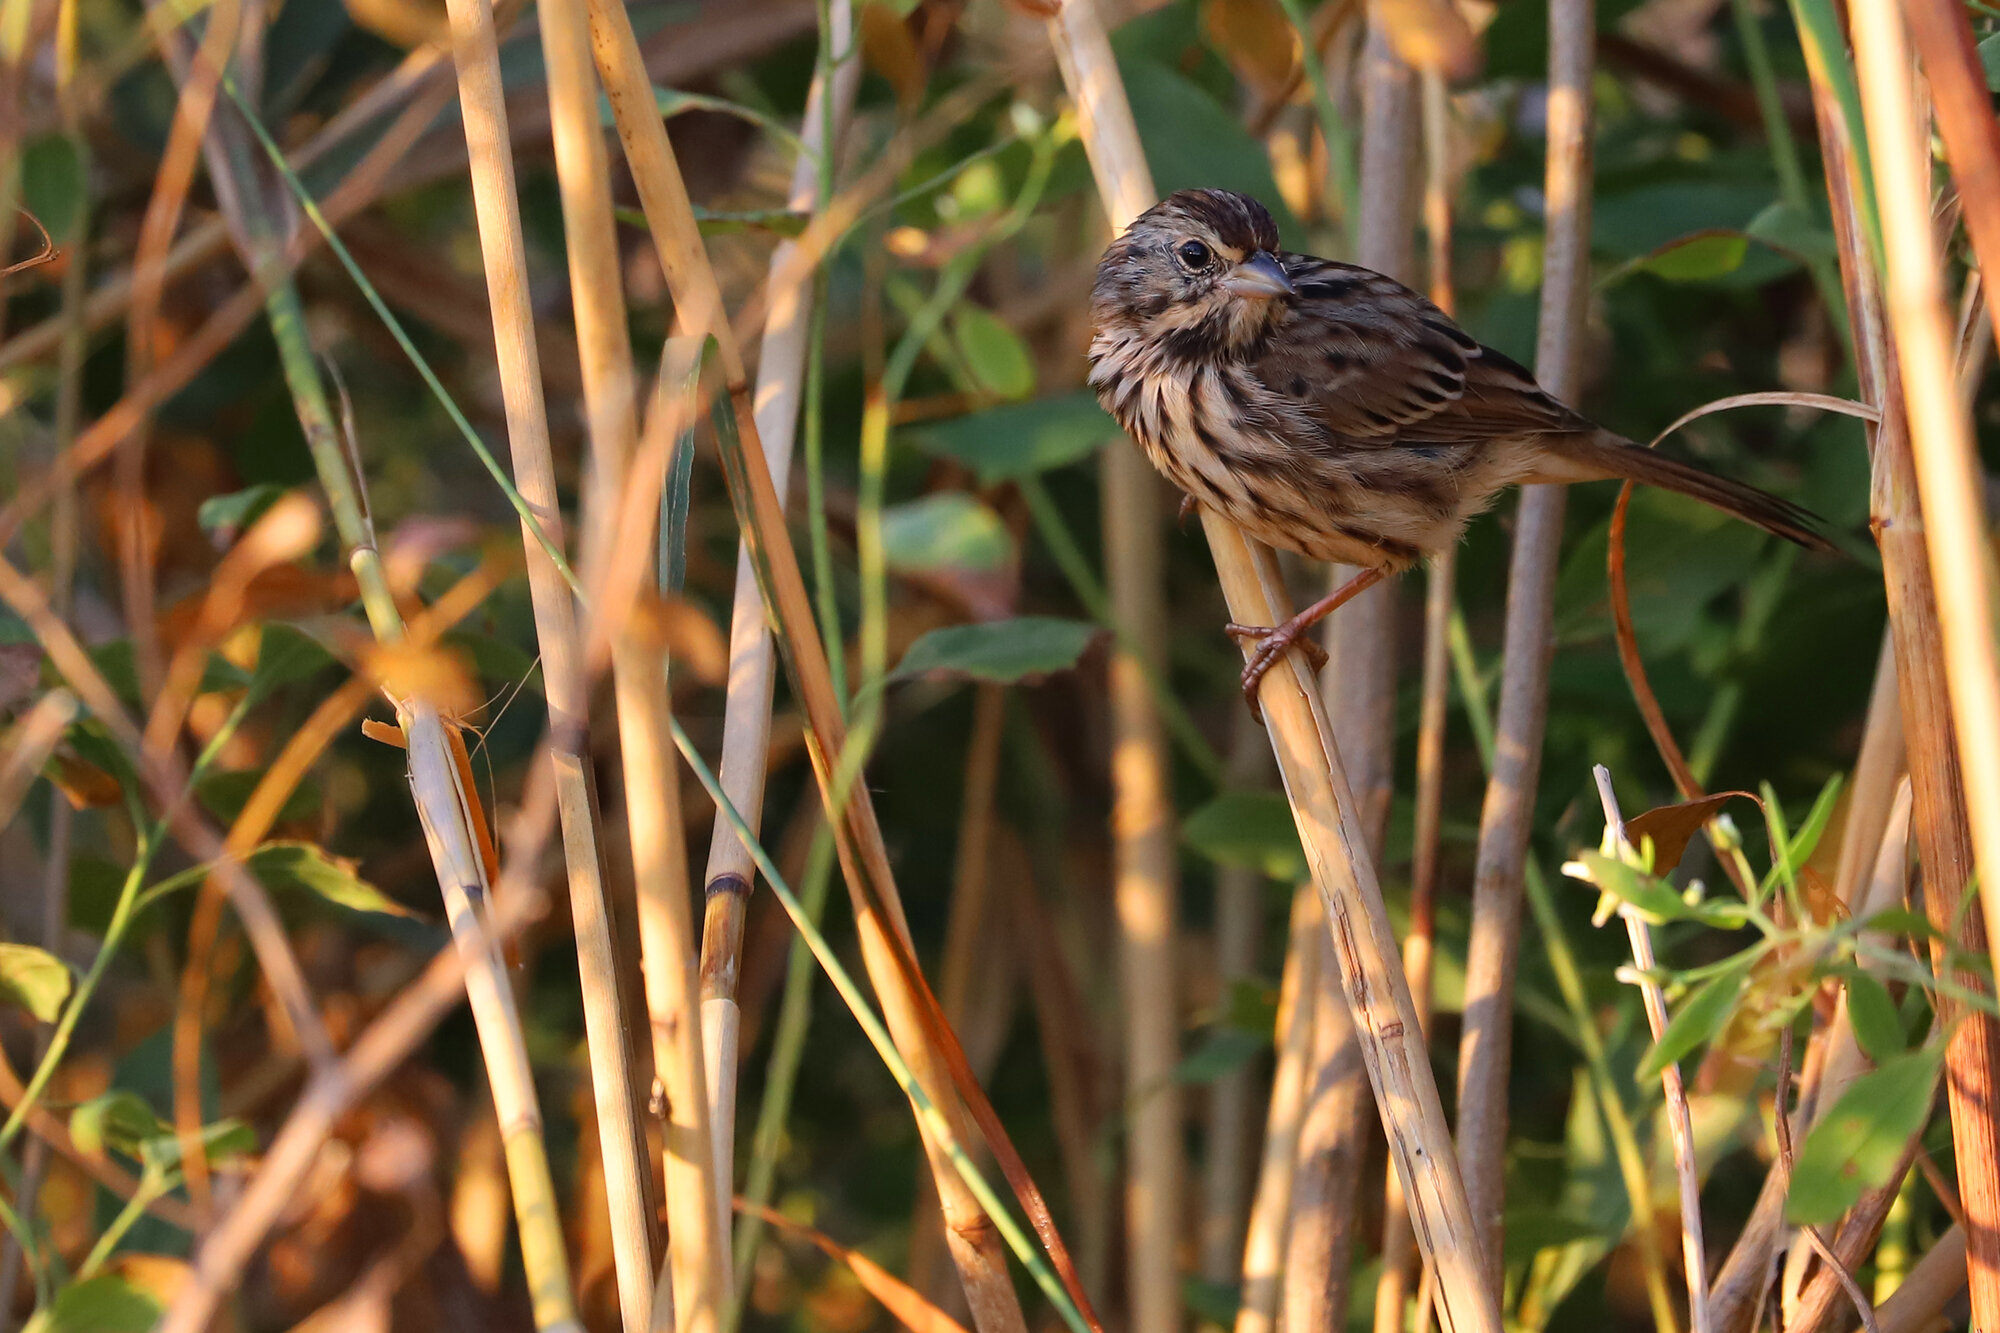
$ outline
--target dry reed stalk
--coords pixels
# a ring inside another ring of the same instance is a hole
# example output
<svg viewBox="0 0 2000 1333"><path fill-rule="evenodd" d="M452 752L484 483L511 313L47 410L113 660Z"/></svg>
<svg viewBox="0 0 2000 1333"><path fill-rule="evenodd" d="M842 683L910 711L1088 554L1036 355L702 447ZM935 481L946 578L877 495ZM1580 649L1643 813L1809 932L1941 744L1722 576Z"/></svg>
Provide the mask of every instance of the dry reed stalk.
<svg viewBox="0 0 2000 1333"><path fill-rule="evenodd" d="M1968 415L1956 391L1954 345L1945 302L1942 268L1932 224L1926 127L1919 125L1908 36L1893 3L1858 4L1851 13L1852 36L1886 255L1885 320L1898 358L1931 574L1939 600L1942 652L1978 874L1983 884L2000 884L2000 664L1996 664L1991 579L1980 467ZM1987 939L2000 938L2000 894L1980 895Z"/></svg>
<svg viewBox="0 0 2000 1333"><path fill-rule="evenodd" d="M502 886L489 925L476 925L481 947L469 950L458 937L363 1030L340 1060L313 1076L259 1162L257 1170L238 1202L202 1240L184 1281L158 1326L159 1333L198 1333L208 1327L218 1305L237 1284L260 1243L290 1205L343 1113L398 1067L470 990L475 976L484 968L484 954L544 914L546 899L520 867L535 865L555 812L553 785L535 769L509 848L512 870ZM560 1245L551 1257L524 1250L536 1327L546 1333L580 1333L566 1283L548 1280L563 1269ZM530 1152L518 1139L508 1142L508 1166L515 1179L516 1207L523 1207L523 1179L535 1178L535 1206L547 1211L534 1227L522 1226L524 1243L536 1236L561 1235L554 1191L537 1138Z"/></svg>
<svg viewBox="0 0 2000 1333"><path fill-rule="evenodd" d="M744 916L755 875L749 852L724 821L714 822L703 881L705 902L701 954L701 1010L718 1181L730 1180L734 1164L735 1087L740 1014L735 997ZM719 768L721 786L754 831L760 827L775 675L773 650L749 550L740 546L731 614L728 682ZM758 434L767 444L774 493L782 506L788 489L812 323L813 285L801 281L774 295L764 319L753 400ZM837 153L853 106L862 65L853 58L851 0L831 0L827 8L824 65L809 89L800 135L803 151L795 165L786 207L812 213L825 206L821 187L834 177L828 155ZM788 239L774 248L768 271L774 276L791 265L798 243Z"/></svg>
<svg viewBox="0 0 2000 1333"><path fill-rule="evenodd" d="M640 946L656 1075L667 1090L665 1166L672 1231L668 1245L681 1294L672 1307L688 1327L712 1328L727 1285L726 1250L717 1231L721 1218L691 995L692 950L678 784L670 737L656 712L666 704L663 655L626 616L613 630L616 681L638 910ZM550 541L561 549L563 538L542 391L493 16L483 0L454 0L451 12L473 180L518 488ZM574 603L561 573L523 524L523 536L551 717L551 748L573 902L604 903L597 806L588 751L588 691ZM644 1154L644 1138L635 1117L633 1153ZM648 547L643 531L632 535L630 550ZM634 1289L621 1271L621 1305ZM646 1273L632 1275L651 1286L650 1240Z"/></svg>
<svg viewBox="0 0 2000 1333"><path fill-rule="evenodd" d="M1500 1328L1497 1284L1490 1284L1422 1035L1359 819L1312 675L1300 655L1292 654L1264 677L1259 700L1315 882L1325 901L1339 967L1394 1160L1403 1174L1421 1239L1428 1241L1439 1276L1439 1307L1448 1333L1489 1333ZM1091 0L1067 0L1048 26L1106 211L1115 230L1123 227L1156 197L1108 40ZM1203 511L1203 522L1232 621L1256 625L1278 625L1290 601L1274 557L1213 512Z"/></svg>
<svg viewBox="0 0 2000 1333"><path fill-rule="evenodd" d="M1427 1035L1431 1020L1435 901L1440 856L1445 748L1451 667L1449 637L1454 606L1457 550L1453 545L1432 558L1427 567L1419 720L1415 764L1414 824L1409 925L1403 944L1403 960L1418 1013ZM1449 315L1456 307L1452 270L1452 178L1449 93L1442 74L1427 70L1419 74L1425 167L1423 214L1428 242L1429 295ZM1382 1263L1374 1307L1374 1333L1401 1333L1414 1275L1414 1240L1400 1182L1392 1171L1385 1180Z"/></svg>
<svg viewBox="0 0 2000 1333"><path fill-rule="evenodd" d="M10 824L23 798L79 710L75 696L65 689L54 689L41 696L6 733L4 747L0 747L0 827Z"/></svg>
<svg viewBox="0 0 2000 1333"><path fill-rule="evenodd" d="M1921 59L1952 178L1956 185L1975 262L1975 274L2000 281L2000 123L1996 123L1976 38L1963 7L1934 0L1903 0L1902 13ZM1988 320L1987 332L2000 341L2000 326Z"/></svg>
<svg viewBox="0 0 2000 1333"><path fill-rule="evenodd" d="M1514 982L1518 959L1524 868L1546 724L1554 595L1566 494L1559 485L1522 488L1510 566L1494 763L1481 809L1459 1066L1459 1151L1493 1282L1499 1282ZM1577 396L1589 284L1594 4L1591 0L1561 0L1550 5L1546 241L1535 369L1538 380L1560 398Z"/></svg>
<svg viewBox="0 0 2000 1333"><path fill-rule="evenodd" d="M1987 937L1980 916L1959 912L1975 860L1953 726L1953 712L1942 654L1938 595L1927 561L1926 512L1921 508L1897 358L1888 354L1880 286L1863 231L1855 126L1847 125L1823 69L1808 61L1843 282L1854 327L1854 343L1863 397L1882 411L1873 435L1872 520L1882 558L1913 792L1914 831L1925 876L1924 911L1958 948L1983 954ZM1967 1261L1975 1318L1983 1326L2000 1326L2000 1131L1989 1112L2000 1075L2000 1023L1967 1013L1946 1049L1946 1080L1960 1184L1966 1195ZM1944 951L1933 951L1934 966L1943 967ZM1957 1005L1943 1004L1940 1012L1956 1014ZM1960 984L1979 984L1975 978L1960 975Z"/></svg>
<svg viewBox="0 0 2000 1333"><path fill-rule="evenodd" d="M740 434L740 457L728 459L731 492L746 534L761 543L760 570L771 579L762 590L787 654L795 688L808 716L808 750L836 836L836 847L853 901L866 969L882 1005L886 1023L920 1087L962 1142L975 1117L1081 1310L1089 1308L1042 1199L969 1070L910 951L908 931L872 801L844 767L847 731L828 667L756 425L740 350L730 329L671 144L658 117L627 14L611 0L591 0L593 45L633 176L683 327L714 337L721 371ZM919 1117L926 1153L943 1202L948 1238L980 1333L1011 1333L1025 1327L999 1235L924 1118Z"/></svg>
<svg viewBox="0 0 2000 1333"><path fill-rule="evenodd" d="M1239 1277L1244 1250L1246 1218L1253 1181L1249 1165L1257 1149L1254 1137L1257 1093L1250 1068L1239 1067L1209 1085L1204 1141L1199 1269L1204 1280L1226 1284ZM1217 869L1215 892L1215 965L1219 995L1226 1001L1236 983L1254 978L1266 878L1254 867L1230 865ZM1254 719L1244 710L1235 714L1226 780L1230 788L1247 788L1262 780L1270 765L1268 747Z"/></svg>
<svg viewBox="0 0 2000 1333"><path fill-rule="evenodd" d="M1161 480L1140 454L1119 441L1100 460L1101 513L1108 592L1125 631L1109 665L1114 896L1124 1043L1127 1137L1125 1209L1129 1319L1133 1333L1173 1333L1181 1326L1181 1285L1176 1257L1182 1213L1181 1096L1174 1072L1179 1056L1179 1010L1174 973L1178 855L1166 735L1148 679L1148 666L1163 668L1167 646Z"/></svg>
<svg viewBox="0 0 2000 1333"><path fill-rule="evenodd" d="M1300 1137L1286 1262L1283 1325L1293 1333L1331 1333L1345 1326L1352 1251L1368 1132L1362 1088L1365 1072L1334 965L1322 959L1314 1023L1314 1064ZM1396 688L1396 590L1392 582L1367 590L1329 617L1324 633L1329 658L1322 685L1327 713L1358 801L1360 824L1371 855L1379 856L1393 792ZM1413 224L1419 174L1415 150L1419 130L1413 72L1393 51L1377 6L1371 6L1357 64L1362 124L1358 196L1349 214L1357 262L1408 282L1416 282ZM1329 569L1330 591L1361 571L1338 565Z"/></svg>
<svg viewBox="0 0 2000 1333"><path fill-rule="evenodd" d="M658 1070L671 1102L667 1163L674 1326L686 1333L713 1333L728 1288L695 1002L675 981L691 983L692 954L676 776L662 712L666 702L662 645L645 641L633 617L606 605L592 631L610 639L638 891L647 937L646 988L666 1062ZM637 449L636 388L612 203L609 161L598 118L598 81L593 68L591 18L582 0L550 0L539 8L573 307L583 374L585 423L590 450L583 495L584 529L580 564L593 584L608 576L619 552L651 549L651 525L636 533L615 518L631 494L660 494L633 466ZM621 1313L628 1333L665 1323L655 1319L655 1206L641 1114L642 1091L619 987L620 969L630 954L615 938L611 906L600 889L596 895L573 898L599 1133L603 1143Z"/></svg>
<svg viewBox="0 0 2000 1333"><path fill-rule="evenodd" d="M1314 1005L1310 999L1321 990L1319 974L1326 936L1318 892L1303 885L1294 893L1288 943L1274 1033L1276 1056L1261 1162L1241 1259L1241 1299L1233 1333L1274 1333L1283 1286L1284 1262L1291 1213L1291 1194L1313 1042Z"/></svg>

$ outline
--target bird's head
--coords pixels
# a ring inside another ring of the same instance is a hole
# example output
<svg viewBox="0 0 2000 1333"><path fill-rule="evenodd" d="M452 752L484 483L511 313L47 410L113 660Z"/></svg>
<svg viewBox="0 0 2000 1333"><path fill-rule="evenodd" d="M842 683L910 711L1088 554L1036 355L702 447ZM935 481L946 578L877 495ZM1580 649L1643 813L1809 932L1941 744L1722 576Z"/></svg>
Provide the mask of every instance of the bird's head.
<svg viewBox="0 0 2000 1333"><path fill-rule="evenodd" d="M1252 197L1217 189L1180 190L1138 217L1107 250L1098 267L1092 298L1093 323L1100 333L1123 329L1157 340L1190 358L1239 351L1258 343L1295 292L1279 259L1278 228L1268 211Z"/></svg>

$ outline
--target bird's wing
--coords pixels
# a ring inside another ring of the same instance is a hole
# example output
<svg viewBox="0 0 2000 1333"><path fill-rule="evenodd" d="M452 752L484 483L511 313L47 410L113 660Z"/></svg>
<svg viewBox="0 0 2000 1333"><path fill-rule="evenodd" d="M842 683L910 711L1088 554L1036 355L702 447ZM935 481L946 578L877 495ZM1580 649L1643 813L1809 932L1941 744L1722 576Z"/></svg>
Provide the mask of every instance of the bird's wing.
<svg viewBox="0 0 2000 1333"><path fill-rule="evenodd" d="M1367 269L1303 256L1287 255L1282 259L1297 291L1287 320L1274 332L1255 370L1270 391L1302 403L1332 439L1349 446L1452 445L1528 431L1574 429L1580 420L1541 390L1529 373L1507 357L1482 346L1426 298L1390 278Z"/></svg>

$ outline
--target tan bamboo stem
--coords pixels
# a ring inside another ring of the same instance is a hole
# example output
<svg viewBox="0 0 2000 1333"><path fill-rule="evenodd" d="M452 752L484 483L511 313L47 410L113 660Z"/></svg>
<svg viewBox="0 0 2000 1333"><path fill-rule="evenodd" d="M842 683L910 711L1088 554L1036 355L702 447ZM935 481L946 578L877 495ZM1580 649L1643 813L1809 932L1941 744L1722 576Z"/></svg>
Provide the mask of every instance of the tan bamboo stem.
<svg viewBox="0 0 2000 1333"><path fill-rule="evenodd" d="M1167 742L1148 678L1147 663L1160 670L1167 658L1161 482L1142 456L1119 441L1102 458L1100 478L1107 584L1113 607L1127 631L1110 664L1115 909L1125 1037L1127 1287L1133 1333L1176 1333L1182 1319L1176 1252L1181 1230L1181 1096L1173 1072L1178 1060L1179 1016L1173 962L1176 929L1177 857Z"/></svg>
<svg viewBox="0 0 2000 1333"><path fill-rule="evenodd" d="M582 0L551 0L539 8L572 299L583 376L585 425L590 448L583 496L585 513L600 517L584 526L580 563L589 578L608 568L622 531L615 516L637 442L636 387L611 205L609 163L597 117L597 82L592 69L589 21ZM572 905L600 1144L603 1156L620 1311L626 1333L642 1333L653 1326L656 1235L646 1137L640 1121L642 1093L619 983L620 960L632 956L615 939L613 913L600 880L579 893L573 878ZM658 796L672 766L650 748L643 721L625 717L633 695L652 684L624 680L635 654L618 626L607 626L613 637L628 795ZM682 1330L712 1328L725 1280L679 1243L673 1249L675 1312ZM660 863L664 851L638 827L651 819L678 818L678 805L651 810L631 809L636 855L653 858L635 866L648 898L668 892L656 878L673 873ZM685 1223L710 1237L717 1218L713 1197L685 1187L670 1191L677 1240ZM684 1185L707 1177L714 1157L705 1150L698 1167L670 1150L669 1165L684 1163ZM676 1105L674 1113L699 1122L698 1108ZM700 1079L692 1091L706 1111ZM700 1070L698 1041L691 1067Z"/></svg>
<svg viewBox="0 0 2000 1333"><path fill-rule="evenodd" d="M705 904L701 960L702 1015L718 1181L729 1181L733 1171L735 1087L740 1016L735 997L744 914L755 872L747 848L723 820L714 822L704 878ZM739 548L730 631L729 688L719 766L721 786L753 830L760 826L768 753L775 657L749 552ZM782 505L788 489L812 318L813 285L796 281L774 294L765 318L753 400L758 434L767 443L774 493ZM816 76L808 94L800 135L805 150L795 164L786 207L803 213L820 208L821 156L838 150L859 82L861 63L850 56L853 25L850 0L832 0L827 10L828 61L832 74L830 92ZM799 247L789 238L774 249L768 271L774 276L790 268Z"/></svg>
<svg viewBox="0 0 2000 1333"><path fill-rule="evenodd" d="M1361 824L1318 694L1304 662L1294 653L1264 676L1259 699L1316 886L1324 898L1335 954L1397 1170L1403 1173L1417 1227L1439 1272L1439 1310L1448 1333L1492 1333L1500 1328L1497 1284L1490 1284L1419 1024L1388 921ZM1067 87L1078 112L1085 145L1111 225L1120 229L1156 198L1108 40L1091 0L1067 0L1048 26ZM1203 522L1232 621L1256 625L1278 625L1289 602L1275 558L1213 512L1203 511Z"/></svg>
<svg viewBox="0 0 2000 1333"><path fill-rule="evenodd" d="M1692 1333L1711 1333L1698 1177L1690 1112L1678 1062L1669 1062L1661 1072L1667 1118L1680 1197L1682 1234ZM1609 830L1621 857L1633 854L1608 769L1599 764L1592 769ZM1626 924L1635 966L1640 974L1651 974L1656 966L1649 926L1634 908L1625 905L1619 911ZM1656 1044L1664 1033L1668 1022L1663 988L1649 977L1639 983L1649 1028Z"/></svg>
<svg viewBox="0 0 2000 1333"><path fill-rule="evenodd" d="M2000 884L2000 669L1995 660L1990 551L1983 511L1983 479L1968 416L1956 392L1954 345L1931 215L1927 128L1918 123L1909 41L1895 5L1872 0L1851 9L1852 36L1886 255L1885 316L1902 374L1916 482L1924 516L1926 547L1939 602L1942 652L1977 868L1981 884ZM2000 938L2000 894L1980 895L1987 938Z"/></svg>
<svg viewBox="0 0 2000 1333"><path fill-rule="evenodd" d="M1205 1280L1224 1284L1238 1277L1244 1253L1245 1223L1253 1179L1251 1174L1257 1093L1250 1068L1238 1068L1209 1084L1201 1193L1200 1270ZM1217 869L1215 895L1215 962L1219 992L1225 999L1237 983L1254 976L1266 878L1254 867L1231 865ZM1268 746L1248 709L1236 712L1226 779L1231 788L1249 787L1263 778L1270 765Z"/></svg>
<svg viewBox="0 0 2000 1333"><path fill-rule="evenodd" d="M1510 567L1494 763L1481 811L1459 1062L1459 1151L1493 1282L1499 1281L1514 983L1519 946L1524 867L1546 723L1554 596L1566 495L1560 486L1530 486L1522 489ZM1594 0L1560 0L1550 5L1546 181L1547 223L1536 362L1537 377L1554 395L1576 397L1589 288Z"/></svg>
<svg viewBox="0 0 2000 1333"><path fill-rule="evenodd" d="M1365 1073L1335 967L1323 959L1314 1020L1314 1065L1301 1132L1287 1253L1283 1324L1289 1333L1332 1333L1346 1324L1350 1262L1365 1152L1366 1124L1361 1088ZM1359 802L1359 820L1371 853L1379 854L1393 790L1396 681L1395 585L1385 582L1358 596L1329 618L1325 632L1329 661L1324 680L1325 705ZM1372 11L1358 64L1362 111L1359 201L1352 215L1357 262L1407 281L1416 280L1412 223L1417 175L1415 77L1393 50L1379 14ZM1329 571L1330 587L1342 586L1359 570L1337 565Z"/></svg>
<svg viewBox="0 0 2000 1333"><path fill-rule="evenodd" d="M1853 323L1859 375L1865 399L1882 410L1873 434L1872 516L1882 557L1913 792L1914 832L1925 874L1927 915L1964 950L1984 953L1986 933L1979 917L1958 910L1973 870L1974 856L1939 627L1939 596L1927 562L1927 512L1921 507L1897 358L1887 354L1881 290L1858 219L1852 136L1861 128L1846 125L1821 73L1809 65L1842 275ZM1989 1112L2000 1071L2000 1025L1977 1015L1965 1015L1946 1050L1946 1080L1960 1188L1965 1192L1967 1261L1976 1322L2000 1326L2000 1134ZM1961 984L1979 984L1975 978L1960 976Z"/></svg>
<svg viewBox="0 0 2000 1333"><path fill-rule="evenodd" d="M721 373L731 395L749 475L738 479L747 490L741 498L771 545L776 613L792 652L808 718L808 750L836 832L836 846L857 915L865 967L883 1006L885 1022L919 1083L963 1142L971 1138L968 1113L949 1080L950 1033L931 1027L920 975L903 969L910 960L907 929L874 808L861 782L841 801L840 761L846 746L846 725L830 689L830 674L784 526L752 408L741 352L727 320L673 150L657 114L629 18L615 0L590 0L594 51L637 189L684 328L715 336ZM927 1154L943 1205L947 1234L979 1333L1019 1333L1025 1325L997 1231L920 1118Z"/></svg>
<svg viewBox="0 0 2000 1333"><path fill-rule="evenodd" d="M1241 1259L1242 1296L1233 1333L1273 1333L1281 1295L1297 1148L1313 1044L1314 996L1317 992L1326 934L1318 892L1303 885L1294 893L1288 944L1274 1034L1277 1052L1260 1167Z"/></svg>

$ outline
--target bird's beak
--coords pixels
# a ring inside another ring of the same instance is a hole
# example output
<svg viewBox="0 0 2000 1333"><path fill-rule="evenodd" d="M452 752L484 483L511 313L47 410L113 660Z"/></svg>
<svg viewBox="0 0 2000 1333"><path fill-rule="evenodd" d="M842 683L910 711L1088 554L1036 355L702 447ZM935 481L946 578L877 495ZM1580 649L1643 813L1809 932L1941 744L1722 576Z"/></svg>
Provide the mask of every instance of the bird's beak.
<svg viewBox="0 0 2000 1333"><path fill-rule="evenodd" d="M1240 264L1228 275L1223 284L1232 294L1250 299L1267 300L1295 295L1295 287L1282 267L1273 255L1266 251L1258 251Z"/></svg>

